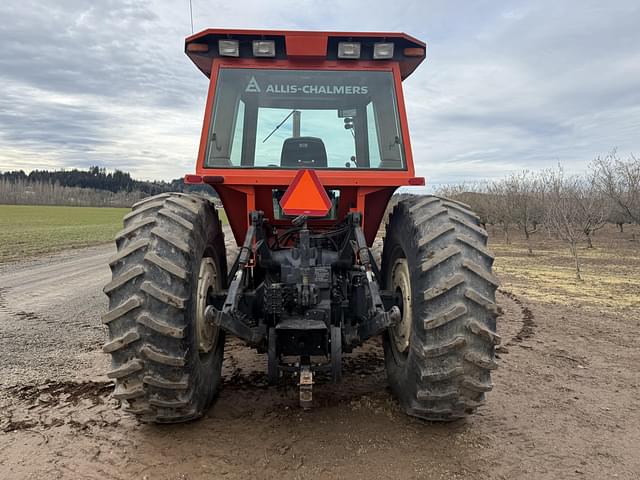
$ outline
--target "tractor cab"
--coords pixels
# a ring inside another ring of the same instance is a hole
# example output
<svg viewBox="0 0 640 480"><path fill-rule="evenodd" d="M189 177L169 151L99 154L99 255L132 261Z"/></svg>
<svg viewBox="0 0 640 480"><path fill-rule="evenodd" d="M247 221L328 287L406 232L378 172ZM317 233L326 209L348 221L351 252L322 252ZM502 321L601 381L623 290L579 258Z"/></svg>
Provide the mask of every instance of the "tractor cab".
<svg viewBox="0 0 640 480"><path fill-rule="evenodd" d="M379 33L294 32L227 30L210 29L186 38L186 53L201 71L211 79L195 175L186 176L187 182L212 184L227 209L231 209L231 225L238 244L244 238L248 224L246 213L254 209L262 211L277 228L290 228L291 220L282 211L280 201L300 169L311 169L331 199L331 206L326 214L309 218L310 224L320 229L332 226L352 209L368 210L363 225L367 242L373 241L388 200L398 186L424 184L423 178L415 178L401 83L425 57L425 44L405 34Z"/></svg>

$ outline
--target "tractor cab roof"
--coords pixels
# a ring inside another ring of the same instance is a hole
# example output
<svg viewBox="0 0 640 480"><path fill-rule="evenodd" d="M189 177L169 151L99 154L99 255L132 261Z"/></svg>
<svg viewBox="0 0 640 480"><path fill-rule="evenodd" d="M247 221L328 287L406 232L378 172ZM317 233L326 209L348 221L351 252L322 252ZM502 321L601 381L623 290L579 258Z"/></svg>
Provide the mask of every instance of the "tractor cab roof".
<svg viewBox="0 0 640 480"><path fill-rule="evenodd" d="M194 63L206 76L210 78L213 58L222 57L228 59L249 59L258 58L268 64L269 60L314 61L330 60L344 62L346 68L350 63L354 69L358 69L357 61L390 61L398 63L402 79L407 78L425 58L426 44L404 33L374 32L328 32L306 31L261 30L207 29L186 38L185 43L185 52Z"/></svg>

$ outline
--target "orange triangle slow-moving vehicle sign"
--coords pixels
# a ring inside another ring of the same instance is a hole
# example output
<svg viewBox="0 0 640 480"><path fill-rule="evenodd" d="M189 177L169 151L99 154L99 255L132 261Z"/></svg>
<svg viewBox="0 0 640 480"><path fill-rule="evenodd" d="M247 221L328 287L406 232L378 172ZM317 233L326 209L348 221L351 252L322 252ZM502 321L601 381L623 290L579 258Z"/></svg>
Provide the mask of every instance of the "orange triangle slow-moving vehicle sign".
<svg viewBox="0 0 640 480"><path fill-rule="evenodd" d="M305 215L315 217L325 217L331 207L331 202L317 175L314 170L304 169L299 171L286 191L280 202L280 204L285 215Z"/></svg>

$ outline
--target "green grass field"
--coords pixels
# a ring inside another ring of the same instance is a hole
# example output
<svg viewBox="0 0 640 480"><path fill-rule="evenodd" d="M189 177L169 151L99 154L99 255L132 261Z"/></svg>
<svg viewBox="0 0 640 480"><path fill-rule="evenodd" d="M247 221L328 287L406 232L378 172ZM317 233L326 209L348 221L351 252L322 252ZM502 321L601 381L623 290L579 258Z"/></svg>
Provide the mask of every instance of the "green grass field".
<svg viewBox="0 0 640 480"><path fill-rule="evenodd" d="M127 208L81 207L52 206L0 205L0 264L42 254L54 252L70 248L79 248L112 241L117 233L122 227L122 217L131 210ZM218 210L222 223L227 224L227 218L223 210Z"/></svg>
<svg viewBox="0 0 640 480"><path fill-rule="evenodd" d="M122 226L122 217L130 210L126 208L107 208L48 206L0 205L0 259L1 263L66 249L83 247L111 241Z"/></svg>
<svg viewBox="0 0 640 480"><path fill-rule="evenodd" d="M129 213L129 208L66 207L33 205L0 205L0 263L4 263L71 248L80 248L112 241L117 233L122 227L122 217ZM222 210L218 210L222 224L227 224L227 217Z"/></svg>

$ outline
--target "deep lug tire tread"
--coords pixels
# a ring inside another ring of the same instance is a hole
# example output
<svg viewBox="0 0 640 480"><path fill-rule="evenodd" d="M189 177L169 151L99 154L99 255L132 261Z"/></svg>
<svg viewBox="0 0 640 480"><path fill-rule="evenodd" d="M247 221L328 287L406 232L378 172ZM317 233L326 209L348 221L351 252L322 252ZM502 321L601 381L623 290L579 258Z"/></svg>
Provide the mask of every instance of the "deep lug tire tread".
<svg viewBox="0 0 640 480"><path fill-rule="evenodd" d="M478 217L465 204L433 196L422 196L399 201L390 215L382 258L382 274L385 285L389 282L389 271L399 249L409 258L416 260L410 262L414 319L412 323L411 347L406 355L401 357L393 350L389 336L385 337L385 359L390 384L402 407L408 414L432 421L450 421L463 418L485 403L485 395L492 387L490 374L497 366L495 358L495 346L501 339L496 333L496 318L498 310L495 301L495 292L499 282L491 271L494 257L487 248L487 232L480 226Z"/></svg>
<svg viewBox="0 0 640 480"><path fill-rule="evenodd" d="M222 282L226 277L226 256L222 227L214 207L207 199L194 195L173 193L156 195L135 204L129 214L124 217L124 228L116 236L117 254L109 260L113 278L104 289L109 299L109 308L102 321L109 327L109 339L102 349L112 357L112 369L106 374L116 382L114 397L123 402L123 408L145 422L172 423L191 420L202 416L215 397L220 381L224 335L220 334L218 346L204 358L199 355L195 338L195 302L199 264L203 255L214 257Z"/></svg>

